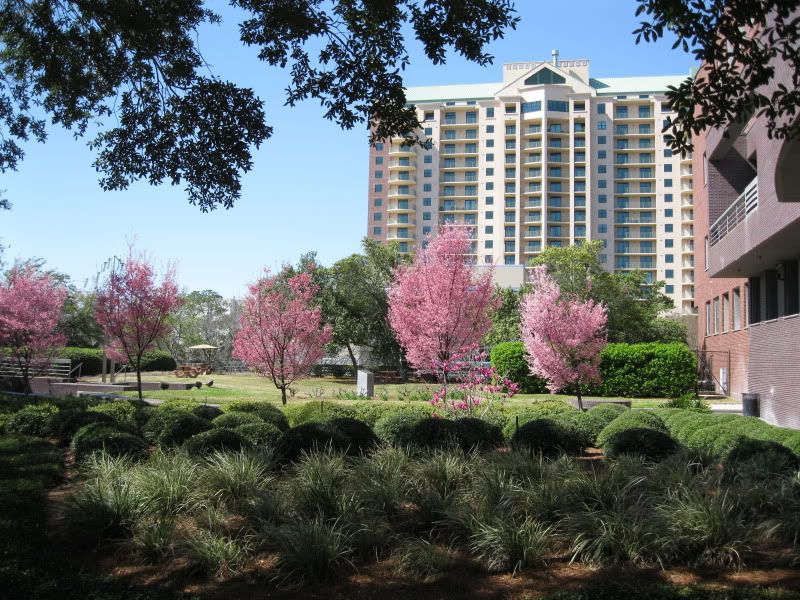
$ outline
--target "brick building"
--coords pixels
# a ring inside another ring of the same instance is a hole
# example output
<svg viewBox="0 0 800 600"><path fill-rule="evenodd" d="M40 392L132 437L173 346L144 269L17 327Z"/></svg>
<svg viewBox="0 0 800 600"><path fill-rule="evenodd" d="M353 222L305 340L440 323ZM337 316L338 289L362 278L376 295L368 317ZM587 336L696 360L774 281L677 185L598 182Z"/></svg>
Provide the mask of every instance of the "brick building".
<svg viewBox="0 0 800 600"><path fill-rule="evenodd" d="M695 138L694 165L695 239L695 301L698 308L698 346L703 351L710 375L717 389L738 398L745 392L759 393L761 403L761 416L769 423L800 428L800 209L800 140L769 139L765 117L754 117L744 122L705 132ZM780 84L793 87L790 66L776 59L773 88Z"/></svg>

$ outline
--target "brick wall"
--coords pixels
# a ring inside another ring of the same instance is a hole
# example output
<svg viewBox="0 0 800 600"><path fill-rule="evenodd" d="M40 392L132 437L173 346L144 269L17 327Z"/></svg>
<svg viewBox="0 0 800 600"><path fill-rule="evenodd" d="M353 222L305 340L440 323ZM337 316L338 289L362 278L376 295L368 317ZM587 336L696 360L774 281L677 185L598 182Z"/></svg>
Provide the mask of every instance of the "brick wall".
<svg viewBox="0 0 800 600"><path fill-rule="evenodd" d="M709 192L715 182L726 181L724 188L730 193L734 193L733 184L725 180L725 170L710 170L708 181L710 185L705 184L703 175L707 138L705 134L694 136L693 171L696 175L693 180L694 217L695 221L694 236L695 268L695 305L698 310L696 325L697 348L705 351L715 378L719 380L721 367L728 369L728 394L736 398L741 398L741 393L748 391L748 362L749 332L744 328L746 311L745 278L711 279L705 267L706 261L705 241L711 222L717 217L711 215ZM713 334L713 300L727 292L731 301L730 312L728 316L729 331ZM733 322L733 291L737 286L741 291L740 321L742 329L733 331L731 326ZM710 303L712 328L712 335L706 335L707 303ZM717 194L716 203L717 216L723 204L727 205L721 194Z"/></svg>
<svg viewBox="0 0 800 600"><path fill-rule="evenodd" d="M761 417L768 422L785 427L800 428L800 365L798 365L798 339L800 339L800 316L795 315L766 322L759 323L750 327L749 370L749 391L760 394L761 406Z"/></svg>

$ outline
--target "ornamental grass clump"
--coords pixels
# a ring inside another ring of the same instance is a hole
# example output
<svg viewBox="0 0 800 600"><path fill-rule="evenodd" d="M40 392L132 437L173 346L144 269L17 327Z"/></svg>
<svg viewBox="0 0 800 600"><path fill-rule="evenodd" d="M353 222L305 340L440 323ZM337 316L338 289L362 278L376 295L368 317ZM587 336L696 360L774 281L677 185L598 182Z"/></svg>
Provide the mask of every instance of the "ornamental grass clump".
<svg viewBox="0 0 800 600"><path fill-rule="evenodd" d="M487 522L478 523L470 540L469 549L485 566L489 572L515 572L544 562L545 557L552 545L552 527L528 517L521 520L500 516Z"/></svg>
<svg viewBox="0 0 800 600"><path fill-rule="evenodd" d="M183 544L186 554L195 565L197 569L207 574L219 577L235 574L252 553L253 547L251 539L246 537L229 537L213 531L202 529L196 529L184 537Z"/></svg>
<svg viewBox="0 0 800 600"><path fill-rule="evenodd" d="M272 479L269 474L273 466L271 452L254 452L247 450L241 450L236 452L224 451L215 451L208 456L201 469L200 479L209 496L216 499L225 506L233 509L257 496L270 485Z"/></svg>
<svg viewBox="0 0 800 600"><path fill-rule="evenodd" d="M279 582L313 581L318 582L331 580L340 577L354 567L352 560L353 555L352 534L338 521L317 516L309 519L298 519L268 530L264 535L266 545L277 554L277 578Z"/></svg>
<svg viewBox="0 0 800 600"><path fill-rule="evenodd" d="M157 449L145 463L138 466L131 474L134 485L148 508L148 513L162 519L176 516L192 510L202 499L202 494L197 484L200 471L197 462L183 452L166 452Z"/></svg>
<svg viewBox="0 0 800 600"><path fill-rule="evenodd" d="M392 553L391 557L395 564L395 571L398 575L415 578L430 579L457 569L463 565L464 561L457 549L428 538L406 538L399 543Z"/></svg>

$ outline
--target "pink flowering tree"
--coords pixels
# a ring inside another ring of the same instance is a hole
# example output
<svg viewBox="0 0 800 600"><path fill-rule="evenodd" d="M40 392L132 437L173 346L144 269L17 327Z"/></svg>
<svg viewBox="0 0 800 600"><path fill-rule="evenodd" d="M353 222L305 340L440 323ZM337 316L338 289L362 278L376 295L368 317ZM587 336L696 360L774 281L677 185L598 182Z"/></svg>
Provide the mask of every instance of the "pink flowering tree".
<svg viewBox="0 0 800 600"><path fill-rule="evenodd" d="M143 355L154 347L156 342L169 332L168 316L182 304L175 280L175 270L170 266L158 282L153 266L144 254L136 254L131 250L127 259L120 268L113 270L99 288L95 299L95 317L108 341L106 353L119 362L127 361L136 371L138 397L142 400L141 377L141 367Z"/></svg>
<svg viewBox="0 0 800 600"><path fill-rule="evenodd" d="M583 409L581 393L581 385L600 383L599 369L600 353L607 343L605 332L607 315L605 307L590 300L583 301L564 295L555 280L548 274L545 265L534 269L532 279L532 290L522 302L522 338L526 348L528 362L533 372L546 380L551 394L572 387L577 396L579 410Z"/></svg>
<svg viewBox="0 0 800 600"><path fill-rule="evenodd" d="M449 373L462 370L472 362L479 343L491 326L489 311L493 306L493 287L491 269L477 276L466 259L471 252L471 239L466 228L446 227L435 238L427 238L428 245L418 250L413 264L401 267L397 270L394 283L389 292L389 321L411 365L418 370L435 372L443 384L443 392L446 399Z"/></svg>
<svg viewBox="0 0 800 600"><path fill-rule="evenodd" d="M312 273L305 272L294 275L285 270L281 275L267 275L249 287L249 291L242 305L241 326L235 337L233 355L261 375L269 378L281 392L283 405L287 404L287 389L297 380L309 374L312 368L324 355L324 348L331 338L331 328L321 324L321 309L313 304L319 287L312 282Z"/></svg>
<svg viewBox="0 0 800 600"><path fill-rule="evenodd" d="M66 338L56 331L67 294L65 287L56 284L52 277L31 267L15 267L8 273L6 281L0 284L0 346L8 349L12 358L16 361L21 374L24 391L29 394L31 376L35 374L37 369L52 353L54 349L64 344Z"/></svg>

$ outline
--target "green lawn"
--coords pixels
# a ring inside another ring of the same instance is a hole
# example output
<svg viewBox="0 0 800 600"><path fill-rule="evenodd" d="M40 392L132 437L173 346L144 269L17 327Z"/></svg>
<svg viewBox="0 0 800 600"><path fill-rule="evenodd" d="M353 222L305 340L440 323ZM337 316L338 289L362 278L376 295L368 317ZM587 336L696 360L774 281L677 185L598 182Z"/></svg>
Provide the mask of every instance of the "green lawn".
<svg viewBox="0 0 800 600"><path fill-rule="evenodd" d="M280 393L269 380L252 374L214 374L200 377L196 380L205 383L213 379L214 383L211 388L204 385L201 389L148 391L143 394L148 398L165 400L170 399L189 400L204 403L222 404L237 400L265 401L279 403L281 399ZM327 400L351 400L355 391L355 385L353 381L329 378L308 378L300 381L294 385L294 394L288 401ZM410 383L398 384L376 385L376 399L418 401L425 401L438 386L431 384ZM546 398L573 398L569 395L521 394L508 401L515 403L527 403ZM150 374L143 376L143 381L176 382L186 382L195 381L184 378L177 378L169 374ZM667 400L648 398L646 399L631 399L635 408L651 408L660 405ZM136 392L125 392L129 396L136 396Z"/></svg>

